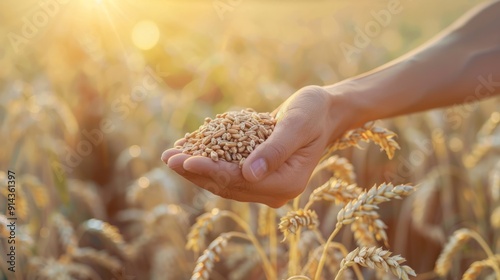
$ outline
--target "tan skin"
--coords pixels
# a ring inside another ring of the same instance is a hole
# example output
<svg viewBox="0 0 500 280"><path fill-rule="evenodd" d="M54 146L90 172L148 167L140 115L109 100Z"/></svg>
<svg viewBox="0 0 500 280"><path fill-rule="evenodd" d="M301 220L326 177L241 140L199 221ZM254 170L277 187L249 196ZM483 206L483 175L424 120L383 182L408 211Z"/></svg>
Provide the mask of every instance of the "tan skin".
<svg viewBox="0 0 500 280"><path fill-rule="evenodd" d="M500 1L493 1L482 5L471 11L427 44L396 60L360 76L329 86L309 86L301 89L288 98L275 112L278 122L272 135L249 156L240 170L237 164L222 161L214 162L208 158L183 154L178 149L169 149L162 154L162 160L173 170L195 184L223 197L239 201L263 203L272 207L280 207L303 192L309 178L327 146L349 129L358 127L369 121L477 100L500 94ZM180 139L176 144L183 143Z"/></svg>

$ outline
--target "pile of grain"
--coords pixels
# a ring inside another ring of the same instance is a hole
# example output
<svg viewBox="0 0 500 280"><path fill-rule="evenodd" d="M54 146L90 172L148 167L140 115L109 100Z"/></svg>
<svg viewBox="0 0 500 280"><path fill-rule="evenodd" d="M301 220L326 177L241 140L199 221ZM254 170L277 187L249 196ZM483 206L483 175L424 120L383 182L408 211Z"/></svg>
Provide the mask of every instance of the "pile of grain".
<svg viewBox="0 0 500 280"><path fill-rule="evenodd" d="M239 163L240 169L244 161L257 146L265 141L271 134L275 127L276 121L269 113L258 113L251 109L246 109L239 111L232 111L221 114L217 114L215 119L206 118L204 124L197 130L191 133L187 133L184 137L185 141L182 146L177 146L186 154L209 157L214 161L222 160L229 162Z"/></svg>

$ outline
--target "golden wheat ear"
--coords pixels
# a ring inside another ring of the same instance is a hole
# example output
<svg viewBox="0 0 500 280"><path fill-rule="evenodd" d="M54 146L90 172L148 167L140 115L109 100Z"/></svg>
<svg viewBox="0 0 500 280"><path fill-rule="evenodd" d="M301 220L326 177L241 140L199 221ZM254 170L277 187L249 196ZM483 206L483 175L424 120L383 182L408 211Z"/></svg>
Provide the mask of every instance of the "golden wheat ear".
<svg viewBox="0 0 500 280"><path fill-rule="evenodd" d="M363 127L351 130L347 132L341 137L332 144L329 148L327 154L329 154L337 150L342 150L351 147L359 147L359 142L372 142L380 147L381 151L385 151L389 159L392 159L394 155L396 150L400 149L399 145L394 138L397 137L396 133L385 128L373 126L373 123L368 123Z"/></svg>
<svg viewBox="0 0 500 280"><path fill-rule="evenodd" d="M416 276L415 271L410 267L406 265L400 265L407 260L399 255L391 256L391 252L382 248L370 247L371 248L366 247L360 248L358 247L347 255L341 262L341 269L337 278L346 268L355 264L361 265L361 266L373 269L380 269L386 271L390 271L399 278L405 280L409 280L409 276Z"/></svg>
<svg viewBox="0 0 500 280"><path fill-rule="evenodd" d="M484 270L488 268L493 269L499 269L497 268L500 264L500 255L496 255L494 256L484 260L478 261L473 262L469 267L464 273L462 276L462 280L473 280L478 279L478 278Z"/></svg>
<svg viewBox="0 0 500 280"><path fill-rule="evenodd" d="M215 264L215 262L219 261L221 252L227 244L230 237L230 233L223 233L213 241L212 241L208 247L198 259L194 270L192 275L191 280L208 280Z"/></svg>
<svg viewBox="0 0 500 280"><path fill-rule="evenodd" d="M443 277L447 275L451 268L453 258L463 246L472 236L472 231L468 229L463 228L456 231L453 234L437 259L434 271L438 276Z"/></svg>
<svg viewBox="0 0 500 280"><path fill-rule="evenodd" d="M282 217L279 225L279 229L284 235L283 241L285 241L287 237L290 233L294 234L300 230L301 228L306 227L312 229L318 227L319 221L316 213L312 210L306 210L300 209L296 211L291 211L286 214L286 216Z"/></svg>

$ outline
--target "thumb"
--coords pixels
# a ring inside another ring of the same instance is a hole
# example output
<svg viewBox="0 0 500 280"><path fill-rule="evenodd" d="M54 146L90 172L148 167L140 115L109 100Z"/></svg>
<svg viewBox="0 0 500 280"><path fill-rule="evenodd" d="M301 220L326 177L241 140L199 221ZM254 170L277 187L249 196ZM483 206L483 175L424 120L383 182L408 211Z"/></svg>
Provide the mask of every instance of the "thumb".
<svg viewBox="0 0 500 280"><path fill-rule="evenodd" d="M242 168L242 172L245 179L250 182L256 182L264 178L277 169L296 151L300 148L303 141L301 134L303 134L300 130L301 126L294 122L292 118L286 118L286 117L277 123L273 132L267 140L256 148L250 155L244 163Z"/></svg>

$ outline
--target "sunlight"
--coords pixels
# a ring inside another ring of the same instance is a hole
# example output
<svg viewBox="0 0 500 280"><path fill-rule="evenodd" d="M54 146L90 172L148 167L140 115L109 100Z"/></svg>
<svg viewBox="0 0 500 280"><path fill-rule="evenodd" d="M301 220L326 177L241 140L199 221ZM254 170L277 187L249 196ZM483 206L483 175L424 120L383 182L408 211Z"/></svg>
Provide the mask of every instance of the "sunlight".
<svg viewBox="0 0 500 280"><path fill-rule="evenodd" d="M132 38L133 44L140 49L144 50L148 50L154 47L158 43L160 35L159 30L157 26L154 22L148 20L144 20L137 23L134 27L131 34Z"/></svg>

